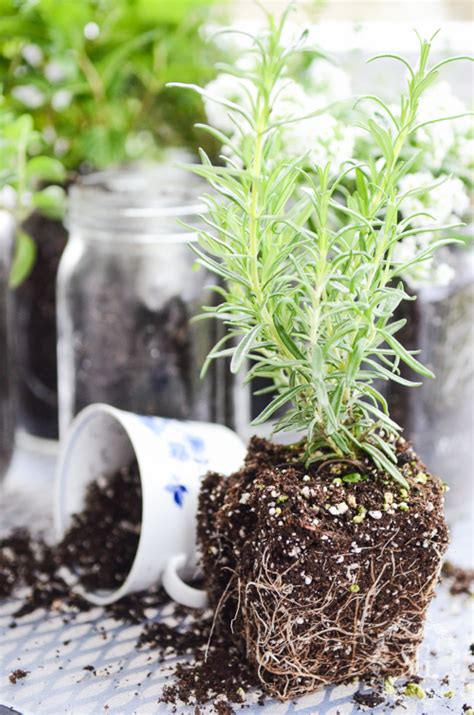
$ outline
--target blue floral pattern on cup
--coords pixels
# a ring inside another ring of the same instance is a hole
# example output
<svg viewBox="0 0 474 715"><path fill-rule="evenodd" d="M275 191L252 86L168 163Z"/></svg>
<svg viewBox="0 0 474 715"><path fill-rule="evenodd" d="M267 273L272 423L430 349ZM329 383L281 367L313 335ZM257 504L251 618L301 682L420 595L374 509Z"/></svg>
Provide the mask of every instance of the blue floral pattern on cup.
<svg viewBox="0 0 474 715"><path fill-rule="evenodd" d="M184 496L188 491L187 487L181 484L169 484L164 488L172 494L175 503L182 509L184 502Z"/></svg>
<svg viewBox="0 0 474 715"><path fill-rule="evenodd" d="M186 445L181 442L176 442L172 441L168 443L171 457L180 461L188 461L191 457L186 447Z"/></svg>
<svg viewBox="0 0 474 715"><path fill-rule="evenodd" d="M197 435L184 423L171 419L152 416L136 415L141 424L150 430L160 438L159 443L166 451L162 454L160 467L171 477L171 482L165 486L165 490L171 495L174 502L179 508L183 508L186 496L190 489L181 482L185 480L199 478L203 476L209 463L208 446L205 439Z"/></svg>
<svg viewBox="0 0 474 715"><path fill-rule="evenodd" d="M150 429L156 434L158 435L162 433L166 427L166 421L156 417L152 416L140 415L139 417L140 422Z"/></svg>

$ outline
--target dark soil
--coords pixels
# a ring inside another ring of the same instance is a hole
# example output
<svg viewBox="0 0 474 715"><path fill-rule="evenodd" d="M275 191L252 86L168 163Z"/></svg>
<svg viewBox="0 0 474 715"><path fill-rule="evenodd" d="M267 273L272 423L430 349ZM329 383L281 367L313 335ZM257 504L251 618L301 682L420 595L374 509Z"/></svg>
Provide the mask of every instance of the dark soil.
<svg viewBox="0 0 474 715"><path fill-rule="evenodd" d="M445 561L442 568L442 575L449 583L449 590L452 595L457 595L464 594L470 596L474 596L474 570L461 568L454 565L450 561Z"/></svg>
<svg viewBox="0 0 474 715"><path fill-rule="evenodd" d="M386 701L383 695L375 691L365 692L360 691L355 693L353 697L353 701L357 704L367 708L374 708Z"/></svg>
<svg viewBox="0 0 474 715"><path fill-rule="evenodd" d="M141 525L142 502L138 463L134 462L111 475L106 475L90 484L87 489L83 511L73 516L71 525L57 549L57 559L76 573L86 590L117 589L122 585L132 566L138 545Z"/></svg>
<svg viewBox="0 0 474 715"><path fill-rule="evenodd" d="M22 669L16 669L9 675L9 679L12 684L16 684L18 680L24 679L28 675L30 671L26 671Z"/></svg>
<svg viewBox="0 0 474 715"><path fill-rule="evenodd" d="M144 593L134 594L104 608L104 616L119 622L142 626L135 647L140 650L150 649L150 669L157 663L170 662L170 684L164 688L160 701L179 707L179 703L202 705L215 703L212 711L218 713L233 713L230 703L241 703L246 692L257 683L253 672L229 638L212 635L213 614L188 609L173 603L161 588ZM1 580L0 600L21 594L22 604L13 616L11 627L15 627L22 617L37 609L59 613L65 622L73 620L78 613L97 608L73 593L60 575L61 561L57 549L35 539L25 530L17 530L0 542L0 574L7 577ZM160 621L164 610L177 623L173 627ZM95 666L91 664L83 668L95 674ZM107 639L105 628L101 634ZM209 653L206 657L209 642Z"/></svg>
<svg viewBox="0 0 474 715"><path fill-rule="evenodd" d="M343 519L314 509L314 495L298 497L303 488L326 490L324 504L335 504L352 496L372 511L378 506L381 492L372 482L332 484L347 473L349 465L328 464L323 477L300 469L297 451L253 439L243 476L248 480L242 485L235 474L230 480L228 494L224 489L219 476L213 474L207 478L203 501L213 506L201 516L201 530L205 519L212 520L231 502L241 525L231 534L238 552L253 558L248 564L257 564L256 535L263 554L283 517L291 523L291 548L299 546L302 558L297 570L305 586L292 584L298 623L292 624L295 644L305 628L305 612L309 596L330 590L322 578L343 580L343 575L356 569L340 571L333 555L343 553L347 567L356 561L344 543L348 529L352 540L362 544L363 563L371 565L358 570L357 583L362 591L367 588L375 562L371 555L378 545L366 544L365 534L374 539L373 531L367 524L379 523L391 541L391 557L397 562L402 557L394 547L389 521L401 516L399 512L384 511L380 519L368 516L360 525L344 525ZM55 612L67 623L80 612L96 608L73 593L60 574L63 563L78 572L90 588L115 587L123 581L135 552L141 515L141 496L134 464L89 489L84 513L76 517L63 542L53 547L32 536L25 530L16 530L0 543L0 598L15 597L21 601L11 623L13 628L24 615L38 609ZM162 589L136 594L104 609L104 615L122 623L130 623L140 626L135 648L150 650L150 669L156 663L170 663L170 681L159 698L178 713L182 702L221 715L233 713L233 705L243 705L248 691L260 693L260 703L264 698L251 650L247 659L241 627L245 602L239 611L232 592L219 610L216 624L213 612L192 611L171 602ZM414 486L408 499L409 509L397 523L403 536L398 540L406 552L407 575L400 585L391 578L391 590L400 589L400 595L392 594L408 631L401 649L405 656L413 651L412 634L421 639L421 614L412 619L405 600L410 596L401 590L410 586L410 560L416 555L421 577L426 578L431 557L429 548L423 548L424 561L415 548L418 528L439 528L438 547L443 550L447 532L437 510L429 513L439 526L427 523L419 508L422 499L440 501L443 487L432 477L426 483ZM211 563L215 570L213 577L218 588L224 589L230 580L216 554L230 553L230 544L213 540L205 557L207 582ZM320 549L312 550L318 537L317 524L308 522L309 513L324 524L317 546L323 540L327 555L322 574L308 562L322 557ZM419 467L413 453L408 447L399 456L409 480ZM111 539L106 550L114 554L113 565L104 555L99 572L91 570L91 549L103 555L105 539ZM389 599L383 595L373 606L391 617ZM331 657L340 671L347 661L345 653L332 650ZM275 497L275 474L283 476L284 491ZM281 507L282 513L264 517L257 510L257 497L265 513ZM381 477L384 493L397 491L395 485ZM348 611L346 582L345 589L335 594ZM236 517L228 512L225 517L231 528L236 529ZM373 640L362 646L377 652L381 645ZM250 476L257 468L257 460L263 467L256 479ZM255 534L255 524L259 515L261 534ZM119 505L125 501L128 505L125 518ZM314 579L309 590L304 580L308 575ZM164 613L172 618L173 625L163 622ZM215 588L211 593L215 606L218 596ZM95 667L92 661L87 668L93 676ZM101 628L102 638L107 639L107 628ZM390 637L385 633L387 647L390 653ZM111 499L117 509L112 517ZM227 626L233 620L234 634ZM246 541L254 547L248 551ZM281 558L282 551L273 552ZM263 531L265 523L271 528Z"/></svg>
<svg viewBox="0 0 474 715"><path fill-rule="evenodd" d="M206 585L212 606L217 610L217 632L233 630L235 641L258 671L263 687L271 694L284 699L299 696L328 684L355 678L409 675L414 671L417 649L422 639L425 613L439 575L442 555L449 540L443 513L444 488L440 480L429 475L407 442L401 439L397 446L399 461L411 489L406 495L394 481L363 457L359 463L327 462L307 470L301 462L301 447L284 447L253 438L243 470L226 479L214 473L206 478L201 494L198 533L202 551Z"/></svg>
<svg viewBox="0 0 474 715"><path fill-rule="evenodd" d="M60 221L45 217L35 212L26 222L25 229L34 239L37 249L36 262L29 276L16 291L16 338L18 355L19 391L19 421L28 432L36 436L51 439L57 439L58 435L57 354L56 303L56 278L59 262L67 240L67 232Z"/></svg>
<svg viewBox="0 0 474 715"><path fill-rule="evenodd" d="M84 512L74 515L71 526L59 544L51 546L40 539L34 539L26 529L16 529L0 541L0 598L4 599L10 596L21 586L29 587L23 598L23 603L15 617L20 617L40 608L61 610L63 604L75 610L88 610L88 603L72 592L59 572L64 565L77 575L84 586L89 590L116 589L123 583L132 565L138 544L141 520L141 490L137 464L133 462L129 466L90 484L86 492ZM134 614L134 600L125 606L122 601L116 606L118 614L122 608L128 614ZM139 609L135 616L139 622L143 614Z"/></svg>

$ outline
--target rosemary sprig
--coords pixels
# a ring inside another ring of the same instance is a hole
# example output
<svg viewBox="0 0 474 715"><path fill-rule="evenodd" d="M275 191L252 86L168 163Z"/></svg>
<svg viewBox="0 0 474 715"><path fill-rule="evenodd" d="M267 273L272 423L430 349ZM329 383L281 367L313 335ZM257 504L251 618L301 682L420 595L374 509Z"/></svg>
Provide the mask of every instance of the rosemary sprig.
<svg viewBox="0 0 474 715"><path fill-rule="evenodd" d="M363 99L376 103L388 118L383 127L370 117L362 125L378 148L384 160L363 165L350 162L335 177L329 164L306 174L307 156L291 160L281 154L283 127L297 120L290 114L282 119L276 108L285 86L286 72L295 54L304 51L304 36L287 48L282 43L286 14L279 23L269 16L267 30L255 38L246 70L234 69L235 78L245 86L245 107L210 96L225 107L238 130L229 137L207 125L205 129L224 144L224 166L212 166L205 152L201 152L202 165L192 170L207 179L214 192L205 198L210 212L201 218L208 227L199 231L198 261L223 279L225 287L215 286L222 303L206 310L204 315L222 320L229 329L208 357L208 361L224 356L230 357L233 372L247 365L246 383L257 377L270 378L276 395L253 424L264 422L285 405L288 409L278 421L275 429L305 432L307 462L330 458L354 458L365 452L400 484L407 485L396 464L395 443L401 429L390 417L387 403L376 387L378 380L394 380L405 385L420 385L400 377L400 363L405 363L422 377L435 377L395 337L405 322L392 319L399 302L410 299L398 277L408 266L393 259L395 245L410 234L411 215L400 219L399 207L404 198L397 189L400 178L411 168L402 158L404 148L418 128L417 111L421 95L437 79L440 68L450 60L429 67L430 40L420 40L419 62L414 69L404 58L394 57L406 66L409 76L407 92L401 95L398 117L374 94ZM440 238L410 262L427 261L447 239ZM349 172L355 178L353 190L346 187L344 180ZM191 85L181 85L205 95L205 90ZM443 231L447 226L432 226L429 231ZM345 215L345 222L335 221L335 215ZM427 192L426 185L410 193Z"/></svg>

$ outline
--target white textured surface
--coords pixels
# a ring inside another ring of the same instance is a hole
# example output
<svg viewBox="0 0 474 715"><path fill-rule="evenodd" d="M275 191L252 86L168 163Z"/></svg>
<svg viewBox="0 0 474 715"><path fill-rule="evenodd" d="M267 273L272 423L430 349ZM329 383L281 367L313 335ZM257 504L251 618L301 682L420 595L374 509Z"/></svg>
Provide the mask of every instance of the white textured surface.
<svg viewBox="0 0 474 715"><path fill-rule="evenodd" d="M115 715L144 715L171 712L171 707L157 702L166 679L167 670L172 661L161 664L156 663L156 652L145 649L136 652L134 646L141 626L123 626L105 616L100 608L79 615L70 624L64 624L60 615L37 611L19 620L16 629L8 628L11 615L19 605L11 601L0 605L0 704L14 709L24 715L96 715L105 712ZM469 652L469 646L474 640L472 599L450 596L442 584L430 609L420 660L419 674L424 677L423 688L427 691L433 688L435 695L422 701L407 699L399 707L378 706L373 713L461 713L463 704L474 704L474 686L469 687L469 663L474 661ZM49 526L54 460L49 456L35 457L22 451L17 453L1 497L0 524L3 531L13 524ZM265 707L251 706L243 712L267 715L344 715L359 712L351 697L357 685L331 688L293 703L269 702ZM467 566L472 559L472 525L460 522L453 526L450 559ZM19 667L32 672L13 686L8 679L9 672ZM194 713L194 709L177 706L177 713ZM455 696L447 700L442 694L450 690L455 690ZM82 670L88 664L95 666L96 674ZM439 682L448 674L449 686ZM107 638L103 639L102 628L106 630Z"/></svg>

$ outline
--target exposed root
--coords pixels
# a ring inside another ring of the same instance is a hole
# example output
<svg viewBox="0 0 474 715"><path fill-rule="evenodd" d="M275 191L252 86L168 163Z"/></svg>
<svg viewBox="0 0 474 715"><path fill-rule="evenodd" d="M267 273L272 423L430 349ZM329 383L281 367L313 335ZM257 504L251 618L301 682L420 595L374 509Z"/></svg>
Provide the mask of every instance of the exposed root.
<svg viewBox="0 0 474 715"><path fill-rule="evenodd" d="M203 547L205 576L211 601L216 610L216 627L230 630L252 664L265 691L282 700L299 697L333 683L359 678L411 675L417 671L417 650L422 640L426 610L434 592L448 538L442 510L443 486L434 478L411 491L409 510L396 511L390 507L395 496L387 503L387 492L393 484L377 474L370 481L347 486L334 484L325 474L309 476L295 465L282 469L269 465L267 453L265 467L258 471L249 458L245 470L226 481L213 474L207 478L201 498L199 533ZM289 464L282 453L271 447L275 464ZM367 517L362 521L355 519L359 503L365 506ZM340 512L332 506L353 504Z"/></svg>
<svg viewBox="0 0 474 715"><path fill-rule="evenodd" d="M334 585L325 594L303 606L296 596L294 587L269 567L270 554L265 551L254 579L245 585L241 580L233 582L240 604L248 658L256 664L259 677L267 692L281 700L301 696L335 682L362 676L409 675L416 672L416 655L423 636L424 615L438 577L437 571L417 594L417 599L407 598L398 618L386 618L376 605L383 591L397 579L397 573L387 571L386 563L367 593L349 593L341 600ZM345 655L343 670L338 656L341 652Z"/></svg>

